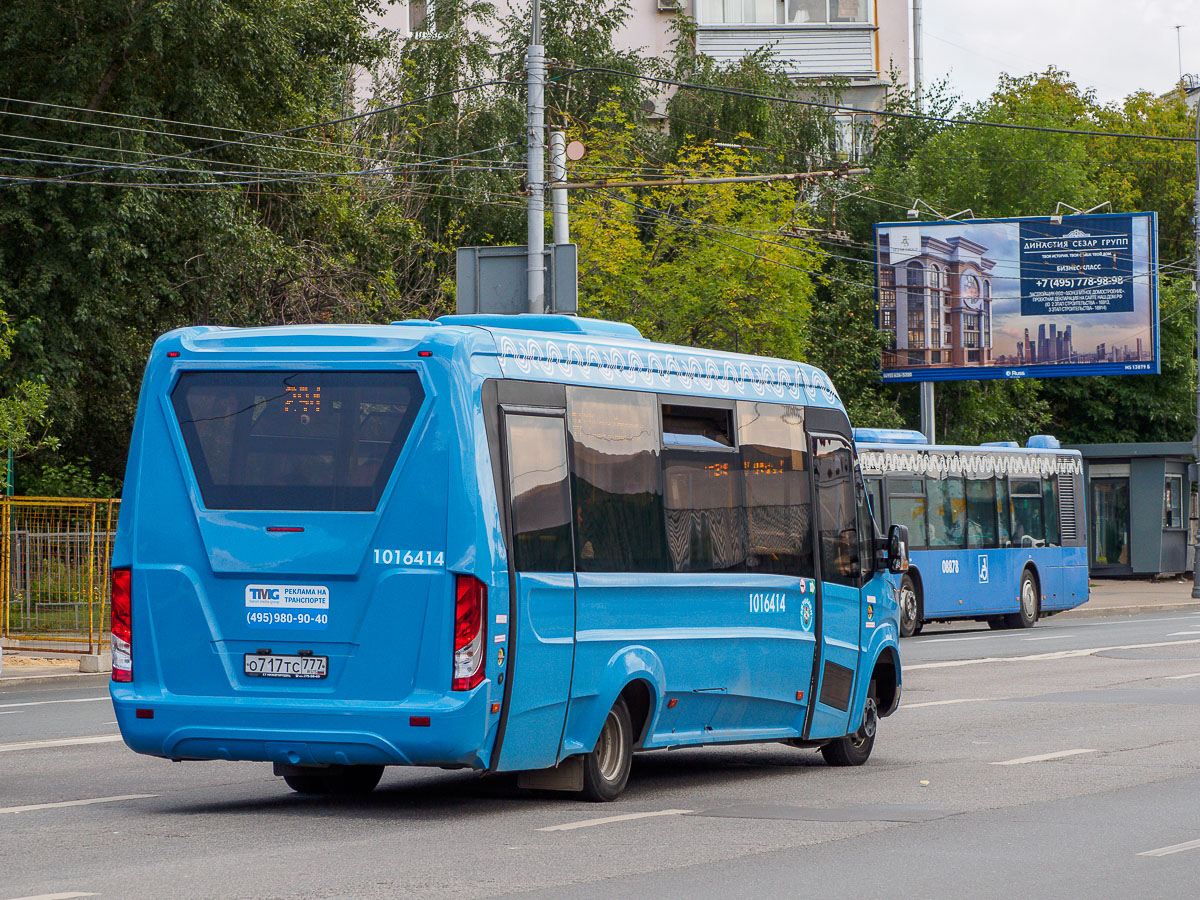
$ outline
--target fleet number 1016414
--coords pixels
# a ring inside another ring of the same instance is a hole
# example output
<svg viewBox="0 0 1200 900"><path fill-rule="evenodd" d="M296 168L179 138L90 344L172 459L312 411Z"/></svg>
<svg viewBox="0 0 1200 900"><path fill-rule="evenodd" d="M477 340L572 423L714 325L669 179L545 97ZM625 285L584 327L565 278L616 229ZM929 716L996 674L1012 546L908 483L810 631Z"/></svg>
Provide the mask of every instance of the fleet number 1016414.
<svg viewBox="0 0 1200 900"><path fill-rule="evenodd" d="M375 563L387 565L401 564L411 566L444 566L444 552L431 550L421 550L381 549L377 548L373 550Z"/></svg>

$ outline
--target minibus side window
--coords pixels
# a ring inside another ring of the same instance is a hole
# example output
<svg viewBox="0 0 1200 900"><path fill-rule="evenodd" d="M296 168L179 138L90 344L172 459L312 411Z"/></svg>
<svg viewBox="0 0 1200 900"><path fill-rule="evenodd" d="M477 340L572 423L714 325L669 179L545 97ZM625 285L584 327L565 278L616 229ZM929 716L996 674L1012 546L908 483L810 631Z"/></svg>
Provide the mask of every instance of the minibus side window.
<svg viewBox="0 0 1200 900"><path fill-rule="evenodd" d="M575 544L576 562L579 572L660 572L669 570L664 529L662 475L659 458L660 437L658 400L654 394L568 386L567 397L576 539Z"/></svg>
<svg viewBox="0 0 1200 900"><path fill-rule="evenodd" d="M783 574L812 578L815 574L812 535L812 506L803 407L761 402L739 401L737 405L739 438L745 502L747 571L764 574Z"/></svg>
<svg viewBox="0 0 1200 900"><path fill-rule="evenodd" d="M572 571L570 508L567 459L562 418L557 417L509 415L505 417L508 442L511 502L516 568L521 571L548 572Z"/></svg>

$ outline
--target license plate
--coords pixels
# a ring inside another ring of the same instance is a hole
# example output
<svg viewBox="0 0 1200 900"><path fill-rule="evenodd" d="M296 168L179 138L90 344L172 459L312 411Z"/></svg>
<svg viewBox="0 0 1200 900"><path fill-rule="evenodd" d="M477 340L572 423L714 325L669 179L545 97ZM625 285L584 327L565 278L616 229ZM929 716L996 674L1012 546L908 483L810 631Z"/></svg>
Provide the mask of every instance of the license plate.
<svg viewBox="0 0 1200 900"><path fill-rule="evenodd" d="M313 656L258 654L244 654L244 671L247 676L289 678L323 679L327 676L328 664L328 656Z"/></svg>

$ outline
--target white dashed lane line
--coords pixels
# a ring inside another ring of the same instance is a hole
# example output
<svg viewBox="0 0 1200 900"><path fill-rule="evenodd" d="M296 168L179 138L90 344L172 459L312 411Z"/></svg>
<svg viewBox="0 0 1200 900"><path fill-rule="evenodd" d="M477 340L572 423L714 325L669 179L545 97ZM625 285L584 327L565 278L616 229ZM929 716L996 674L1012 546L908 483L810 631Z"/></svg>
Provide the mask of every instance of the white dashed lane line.
<svg viewBox="0 0 1200 900"><path fill-rule="evenodd" d="M0 814L16 814L42 810L84 806L133 800L153 798L159 796L151 794L135 794L133 795L123 795L46 803L12 807L0 808Z"/></svg>
<svg viewBox="0 0 1200 900"><path fill-rule="evenodd" d="M985 702L985 698L965 698L961 699L953 699L932 701L928 701L913 703L902 703L901 709L913 709L925 707L941 706L979 702Z"/></svg>
<svg viewBox="0 0 1200 900"><path fill-rule="evenodd" d="M97 896L97 894L90 892L61 892L59 893L54 893L35 895L31 895L19 898L13 898L13 900L75 900L75 898L81 898Z"/></svg>
<svg viewBox="0 0 1200 900"><path fill-rule="evenodd" d="M120 734L78 737L0 744L0 752L5 752L60 747L109 743L122 741Z"/></svg>
<svg viewBox="0 0 1200 900"><path fill-rule="evenodd" d="M1139 856L1154 857L1163 857L1190 850L1200 849L1200 839L1187 842L1138 853Z"/></svg>
<svg viewBox="0 0 1200 900"><path fill-rule="evenodd" d="M579 821L540 828L536 830L544 832L567 831L619 822L631 821L641 819L666 816L686 815L694 810L676 809L666 809L657 811L625 814L600 818Z"/></svg>
<svg viewBox="0 0 1200 900"><path fill-rule="evenodd" d="M111 698L107 696L102 697L66 699L22 702L16 703L0 704L0 709L10 709L20 707L29 707L55 704L70 703L111 702Z"/></svg>
<svg viewBox="0 0 1200 900"><path fill-rule="evenodd" d="M1012 766L1060 759L1083 754L1098 752L1094 749L1072 749L996 762L990 764L1000 766Z"/></svg>

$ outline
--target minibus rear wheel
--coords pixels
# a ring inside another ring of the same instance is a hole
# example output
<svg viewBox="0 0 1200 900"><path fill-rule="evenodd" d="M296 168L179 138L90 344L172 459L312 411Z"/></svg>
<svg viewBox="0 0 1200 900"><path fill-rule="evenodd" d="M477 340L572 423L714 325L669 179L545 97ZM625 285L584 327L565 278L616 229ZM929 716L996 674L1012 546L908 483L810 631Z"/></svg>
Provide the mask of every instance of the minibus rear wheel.
<svg viewBox="0 0 1200 900"><path fill-rule="evenodd" d="M317 770L310 774L292 774L284 776L284 780L291 789L299 793L308 794L328 794L344 796L364 795L369 793L378 785L383 773L383 766L373 765L358 765L356 766L331 766L327 769Z"/></svg>
<svg viewBox="0 0 1200 900"><path fill-rule="evenodd" d="M625 788L630 772L632 756L632 722L624 697L618 697L614 707L609 711L594 749L584 757L584 780L583 793L586 798L595 802L607 802L615 800Z"/></svg>
<svg viewBox="0 0 1200 900"><path fill-rule="evenodd" d="M872 695L866 699L862 723L856 732L830 742L821 747L821 753L828 765L836 767L861 766L870 758L876 734L878 717L876 698Z"/></svg>
<svg viewBox="0 0 1200 900"><path fill-rule="evenodd" d="M921 632L923 625L922 619L923 613L923 602L920 592L911 576L907 573L902 576L898 597L900 609L899 629L901 637L911 637Z"/></svg>

